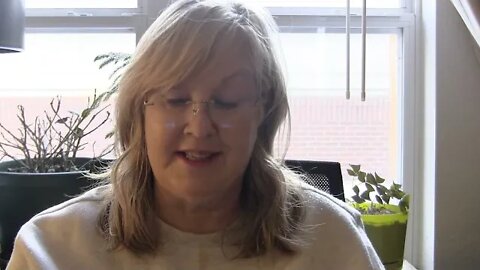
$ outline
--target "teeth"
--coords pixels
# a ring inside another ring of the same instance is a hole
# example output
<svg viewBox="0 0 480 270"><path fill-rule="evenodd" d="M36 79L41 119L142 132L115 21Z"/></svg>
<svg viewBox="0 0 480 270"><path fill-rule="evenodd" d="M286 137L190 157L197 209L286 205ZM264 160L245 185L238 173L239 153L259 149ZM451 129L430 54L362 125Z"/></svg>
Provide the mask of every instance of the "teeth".
<svg viewBox="0 0 480 270"><path fill-rule="evenodd" d="M192 160L200 160L205 159L211 156L213 154L209 153L193 152L185 152L185 155L187 159Z"/></svg>

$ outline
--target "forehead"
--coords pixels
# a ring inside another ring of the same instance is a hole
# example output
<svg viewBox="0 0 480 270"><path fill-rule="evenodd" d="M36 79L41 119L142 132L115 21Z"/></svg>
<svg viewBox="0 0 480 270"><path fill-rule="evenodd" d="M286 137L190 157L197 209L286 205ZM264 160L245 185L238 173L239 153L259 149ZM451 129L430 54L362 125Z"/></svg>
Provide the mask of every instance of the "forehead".
<svg viewBox="0 0 480 270"><path fill-rule="evenodd" d="M181 84L198 84L214 86L229 81L254 81L256 72L253 63L250 48L246 39L238 35L230 38L226 36L224 40L219 40L211 50L208 59L197 67L195 72L185 79L185 81ZM219 39L223 39L220 35Z"/></svg>

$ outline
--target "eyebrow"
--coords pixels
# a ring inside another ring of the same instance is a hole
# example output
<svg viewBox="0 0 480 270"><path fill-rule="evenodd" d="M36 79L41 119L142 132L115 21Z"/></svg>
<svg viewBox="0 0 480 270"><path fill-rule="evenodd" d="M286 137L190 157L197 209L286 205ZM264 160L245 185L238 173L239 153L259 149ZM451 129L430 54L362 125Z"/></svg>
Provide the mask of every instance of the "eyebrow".
<svg viewBox="0 0 480 270"><path fill-rule="evenodd" d="M238 70L227 76L222 79L219 85L223 85L224 84L230 80L234 78L239 76L248 77L254 79L253 72L252 74L251 70L244 68L242 68Z"/></svg>
<svg viewBox="0 0 480 270"><path fill-rule="evenodd" d="M232 79L233 79L240 76L252 78L254 82L255 80L255 78L253 73L250 69L244 68L240 68L240 69L225 77L221 79L220 83L214 88L218 88L225 84ZM166 90L165 93L168 93L175 89L176 90L187 90L184 88L178 86L183 84L181 83L180 83Z"/></svg>

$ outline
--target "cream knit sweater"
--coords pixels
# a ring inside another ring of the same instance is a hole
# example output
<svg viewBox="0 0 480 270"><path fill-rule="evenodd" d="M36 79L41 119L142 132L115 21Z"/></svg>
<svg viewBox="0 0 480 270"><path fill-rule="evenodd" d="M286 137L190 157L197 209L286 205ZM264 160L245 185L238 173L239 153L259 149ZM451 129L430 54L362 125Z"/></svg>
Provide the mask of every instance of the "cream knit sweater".
<svg viewBox="0 0 480 270"><path fill-rule="evenodd" d="M201 270L205 269L214 270L260 269L265 270L309 270L322 269L331 270L336 269L343 270L384 269L381 264L363 229L359 214L348 206L326 194L312 188L305 188L308 207L306 221L311 226L306 237L308 244L293 256L284 255L279 252L271 252L261 257L231 260L224 256L229 250L219 244L219 233L199 235L180 231L160 221L164 243L157 256L137 257L126 250L112 251L106 250L104 241L96 228L96 224L101 202L99 187L79 197L46 210L34 217L22 227L16 239L13 253L7 269L12 270L43 269L53 270L57 269L68 270L118 269Z"/></svg>

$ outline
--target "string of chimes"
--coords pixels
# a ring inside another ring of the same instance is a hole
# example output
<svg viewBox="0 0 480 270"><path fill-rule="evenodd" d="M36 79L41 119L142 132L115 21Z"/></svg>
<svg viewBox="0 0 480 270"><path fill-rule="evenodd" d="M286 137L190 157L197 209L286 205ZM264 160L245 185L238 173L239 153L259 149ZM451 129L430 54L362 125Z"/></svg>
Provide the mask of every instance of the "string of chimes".
<svg viewBox="0 0 480 270"><path fill-rule="evenodd" d="M367 19L366 10L366 0L362 0L363 2L362 8L361 25L362 50L361 75L361 100L365 102L366 96L366 17ZM350 0L346 0L346 99L350 99L350 32L351 28L350 23Z"/></svg>

